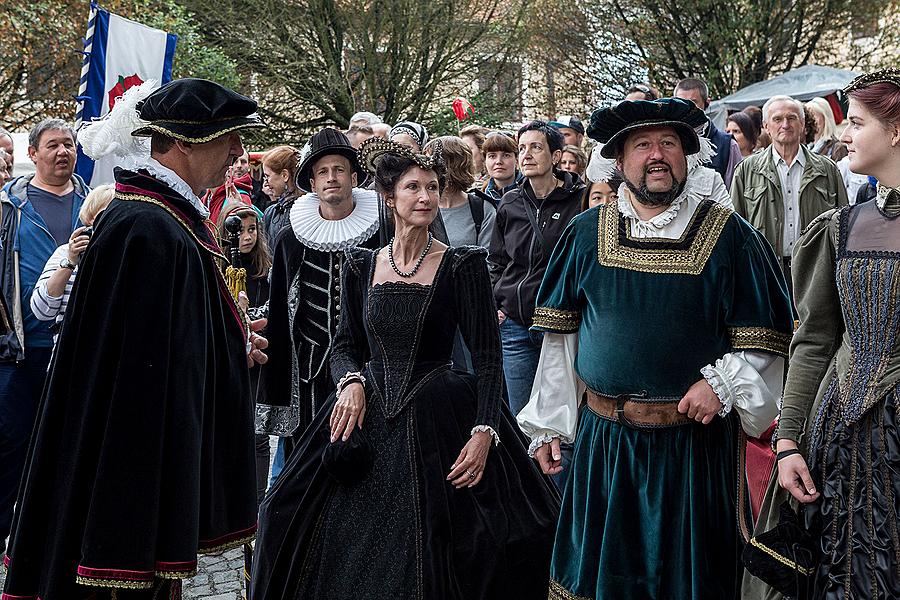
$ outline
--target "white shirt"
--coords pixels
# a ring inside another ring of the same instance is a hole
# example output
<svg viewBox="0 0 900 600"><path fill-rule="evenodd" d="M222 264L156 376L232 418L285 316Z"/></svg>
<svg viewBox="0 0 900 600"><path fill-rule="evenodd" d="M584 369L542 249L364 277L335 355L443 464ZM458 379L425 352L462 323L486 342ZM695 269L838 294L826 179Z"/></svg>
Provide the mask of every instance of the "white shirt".
<svg viewBox="0 0 900 600"><path fill-rule="evenodd" d="M584 386L576 374L574 365L578 347L578 334L545 333L536 374L528 404L516 416L521 430L532 439L529 454L555 436L569 443L575 440L579 403ZM754 351L740 351L726 354L697 373L697 380L705 378L723 404L722 415L733 409L738 412L744 430L752 437L759 436L770 426L778 412L778 402L783 390L784 358L772 354ZM641 221L634 210L627 188L620 191L618 210L630 221L632 235L636 237L679 239L704 197L687 185L684 191L669 209L647 221Z"/></svg>
<svg viewBox="0 0 900 600"><path fill-rule="evenodd" d="M801 227L799 203L799 194L803 171L806 164L806 159L802 149L798 149L797 155L790 165L778 154L773 143L771 147L772 157L780 180L784 209L782 255L790 258L795 243L799 238L801 231Z"/></svg>

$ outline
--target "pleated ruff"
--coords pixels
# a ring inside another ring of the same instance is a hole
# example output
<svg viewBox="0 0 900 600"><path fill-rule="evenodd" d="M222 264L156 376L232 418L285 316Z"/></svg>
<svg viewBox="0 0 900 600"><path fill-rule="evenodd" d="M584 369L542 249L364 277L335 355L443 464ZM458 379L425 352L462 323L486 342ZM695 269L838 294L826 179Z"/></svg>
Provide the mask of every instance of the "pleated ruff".
<svg viewBox="0 0 900 600"><path fill-rule="evenodd" d="M810 464L815 482L820 482L821 501L811 506L810 523L821 535L822 558L816 578L815 599L900 599L900 524L898 520L898 500L900 496L900 420L898 416L898 391L891 392L858 420L849 425L841 417L835 401L840 394L835 380L823 401L822 431L819 443L810 451Z"/></svg>
<svg viewBox="0 0 900 600"><path fill-rule="evenodd" d="M551 599L577 599L708 600L734 597L739 572L735 514L737 417L717 418L708 426L692 425L644 432L607 421L585 408L581 414L570 476L564 494L551 568Z"/></svg>

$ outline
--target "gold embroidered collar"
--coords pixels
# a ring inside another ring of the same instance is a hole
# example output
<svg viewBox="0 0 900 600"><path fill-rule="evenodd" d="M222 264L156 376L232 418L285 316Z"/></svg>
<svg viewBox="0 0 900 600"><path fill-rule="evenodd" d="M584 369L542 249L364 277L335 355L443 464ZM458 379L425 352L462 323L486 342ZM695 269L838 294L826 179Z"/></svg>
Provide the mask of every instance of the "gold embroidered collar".
<svg viewBox="0 0 900 600"><path fill-rule="evenodd" d="M654 273L673 273L697 275L702 272L723 229L732 214L732 210L707 199L700 203L683 235L678 240L653 238L631 238L627 219L613 205L598 211L598 262L605 266Z"/></svg>

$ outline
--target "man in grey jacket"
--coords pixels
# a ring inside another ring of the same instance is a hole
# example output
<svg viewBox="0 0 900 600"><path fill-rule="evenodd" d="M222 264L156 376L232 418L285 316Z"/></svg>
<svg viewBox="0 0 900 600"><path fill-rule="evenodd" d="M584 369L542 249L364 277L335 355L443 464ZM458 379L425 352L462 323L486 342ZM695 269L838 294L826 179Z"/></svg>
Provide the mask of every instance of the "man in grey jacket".
<svg viewBox="0 0 900 600"><path fill-rule="evenodd" d="M830 209L847 205L848 201L840 172L834 162L825 157L812 153L800 142L804 131L804 115L802 103L787 96L773 96L763 106L763 125L773 142L770 148L752 155L743 160L735 171L731 192L735 211L760 231L773 247L782 264L789 286L791 281L790 272L792 250L802 230L818 215Z"/></svg>

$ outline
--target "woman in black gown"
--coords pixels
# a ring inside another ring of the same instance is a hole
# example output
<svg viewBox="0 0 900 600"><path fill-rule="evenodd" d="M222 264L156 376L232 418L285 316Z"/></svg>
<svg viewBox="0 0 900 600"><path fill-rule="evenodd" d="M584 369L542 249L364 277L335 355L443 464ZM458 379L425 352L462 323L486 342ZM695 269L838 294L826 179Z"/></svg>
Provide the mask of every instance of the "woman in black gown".
<svg viewBox="0 0 900 600"><path fill-rule="evenodd" d="M309 427L262 507L250 594L253 600L294 599L403 599L454 600L547 598L550 556L558 511L558 495L527 457L523 438L501 398L502 374L500 342L484 249L474 247L449 248L433 239L427 228L438 212L440 158L423 157L395 143L374 139L360 147L360 156L392 211L398 229L389 246L378 251L352 250L342 276L341 320L331 361L339 390ZM457 326L472 353L475 376L450 370L450 357Z"/></svg>

